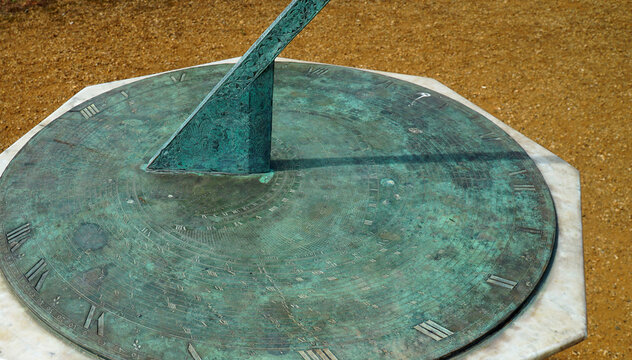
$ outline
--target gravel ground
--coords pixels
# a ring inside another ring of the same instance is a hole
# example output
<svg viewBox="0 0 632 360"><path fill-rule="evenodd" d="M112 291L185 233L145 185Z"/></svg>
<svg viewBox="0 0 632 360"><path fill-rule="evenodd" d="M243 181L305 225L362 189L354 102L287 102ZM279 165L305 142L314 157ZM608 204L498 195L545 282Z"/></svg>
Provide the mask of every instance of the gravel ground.
<svg viewBox="0 0 632 360"><path fill-rule="evenodd" d="M630 114L632 91L632 1L561 0L557 1L478 0L474 1L334 0L281 55L285 57L425 76L435 78L552 151L580 170L582 177L584 239L588 301L588 339L552 359L632 359L632 189L632 118ZM0 151L8 147L80 89L88 85L159 72L241 55L290 0L242 0L180 1L0 0Z"/></svg>

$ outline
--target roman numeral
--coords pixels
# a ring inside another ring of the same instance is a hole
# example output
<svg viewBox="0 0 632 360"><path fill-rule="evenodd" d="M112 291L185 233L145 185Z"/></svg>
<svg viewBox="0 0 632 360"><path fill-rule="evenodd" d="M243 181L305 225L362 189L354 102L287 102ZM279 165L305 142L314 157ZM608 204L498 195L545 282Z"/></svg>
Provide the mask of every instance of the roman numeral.
<svg viewBox="0 0 632 360"><path fill-rule="evenodd" d="M100 111L96 106L95 104L92 104L87 107L81 110L80 111L80 112L86 120L87 119L88 119L95 115Z"/></svg>
<svg viewBox="0 0 632 360"><path fill-rule="evenodd" d="M542 234L542 230L534 228L519 226L515 228L517 231L526 232L531 234L540 235Z"/></svg>
<svg viewBox="0 0 632 360"><path fill-rule="evenodd" d="M94 305L91 305L90 309L87 315L83 326L85 329L89 329L91 326L92 320L96 309ZM97 321L97 335L102 336L104 335L104 327L105 323L104 317L105 313L103 311L98 318Z"/></svg>
<svg viewBox="0 0 632 360"><path fill-rule="evenodd" d="M517 171L509 173L509 176L515 176L521 174L527 173L527 170L522 169L522 170Z"/></svg>
<svg viewBox="0 0 632 360"><path fill-rule="evenodd" d="M453 332L431 320L428 320L418 325L414 326L414 329L435 340L435 341L439 341L448 337L449 336L454 334Z"/></svg>
<svg viewBox="0 0 632 360"><path fill-rule="evenodd" d="M536 190L534 185L530 184L513 184L512 187L514 191L534 191Z"/></svg>
<svg viewBox="0 0 632 360"><path fill-rule="evenodd" d="M41 275L35 285L35 290L39 292L39 291L43 285L44 281L47 277L50 271L45 269L47 265L46 261L42 258L24 275L29 283L40 273L40 270L45 270Z"/></svg>
<svg viewBox="0 0 632 360"><path fill-rule="evenodd" d="M186 73L183 72L178 79L175 75L171 75L170 77L174 83L176 83L184 81L185 77L186 77Z"/></svg>
<svg viewBox="0 0 632 360"><path fill-rule="evenodd" d="M187 349L189 353L194 360L202 360L200 356L195 349L191 343L189 343Z"/></svg>
<svg viewBox="0 0 632 360"><path fill-rule="evenodd" d="M11 252L15 252L19 248L31 237L31 232L30 223L26 223L11 231L6 234L7 241Z"/></svg>
<svg viewBox="0 0 632 360"><path fill-rule="evenodd" d="M494 133L493 132L489 132L480 136L481 139L487 141L498 141L502 140L501 138Z"/></svg>
<svg viewBox="0 0 632 360"><path fill-rule="evenodd" d="M486 281L487 282L494 285L506 288L511 290L512 289L517 285L517 282L510 280L494 275L490 275Z"/></svg>
<svg viewBox="0 0 632 360"><path fill-rule="evenodd" d="M408 105L410 106L414 105L416 102L422 99L427 97L431 97L431 94L424 92L420 92L415 95L417 97Z"/></svg>
<svg viewBox="0 0 632 360"><path fill-rule="evenodd" d="M387 89L393 85L396 84L391 80L385 80L375 84L378 86L379 86L383 87Z"/></svg>
<svg viewBox="0 0 632 360"><path fill-rule="evenodd" d="M302 351L298 351L299 355L305 360L338 360L336 356L328 349L311 349L313 350Z"/></svg>
<svg viewBox="0 0 632 360"><path fill-rule="evenodd" d="M321 76L325 74L329 71L329 69L322 67L318 68L310 67L307 72L307 75L311 77L317 77Z"/></svg>

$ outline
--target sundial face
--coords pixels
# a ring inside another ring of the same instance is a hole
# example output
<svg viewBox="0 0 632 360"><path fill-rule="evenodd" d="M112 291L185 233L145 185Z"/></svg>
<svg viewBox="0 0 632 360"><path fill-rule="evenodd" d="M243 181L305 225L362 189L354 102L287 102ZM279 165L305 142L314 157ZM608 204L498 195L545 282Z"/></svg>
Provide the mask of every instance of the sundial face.
<svg viewBox="0 0 632 360"><path fill-rule="evenodd" d="M528 300L547 268L555 244L556 218L549 190L532 160L507 134L477 112L430 89L382 75L342 67L297 63L272 63L281 50L327 4L328 0L294 0L235 66L209 65L150 77L99 95L68 111L38 133L16 155L0 178L0 229L5 238L0 244L0 268L19 298L46 326L79 346L107 359L296 359L317 360L372 359L428 359L451 355L503 325Z"/></svg>
<svg viewBox="0 0 632 360"><path fill-rule="evenodd" d="M463 348L505 323L533 292L547 268L555 242L556 226L554 208L547 186L532 160L505 132L478 113L434 91L390 77L342 67L278 62L275 71L271 167L274 172L239 176L148 172L145 165L230 67L224 64L198 67L148 78L113 90L89 100L66 113L35 135L14 158L0 179L1 271L27 307L57 334L94 353L109 359L428 359L448 355Z"/></svg>

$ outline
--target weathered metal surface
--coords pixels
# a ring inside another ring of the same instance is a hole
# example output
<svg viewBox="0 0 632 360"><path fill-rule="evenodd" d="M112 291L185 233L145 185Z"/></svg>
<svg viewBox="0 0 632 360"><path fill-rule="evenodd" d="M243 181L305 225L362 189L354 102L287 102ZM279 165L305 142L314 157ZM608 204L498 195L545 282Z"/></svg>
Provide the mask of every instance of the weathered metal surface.
<svg viewBox="0 0 632 360"><path fill-rule="evenodd" d="M90 351L110 359L432 359L461 349L506 321L531 294L547 268L555 242L556 225L553 205L547 187L534 163L512 139L484 117L458 103L428 89L380 75L335 66L277 63L271 164L273 172L264 175L226 176L151 173L142 167L204 97L209 84L217 83L231 67L222 65L188 69L139 81L89 100L42 129L16 156L0 179L0 268L26 306L55 332Z"/></svg>
<svg viewBox="0 0 632 360"><path fill-rule="evenodd" d="M318 13L330 0L294 0L213 89L147 165L149 170L224 173L240 174L269 172L270 159L272 112L272 100L274 76L273 70L274 60L287 45Z"/></svg>

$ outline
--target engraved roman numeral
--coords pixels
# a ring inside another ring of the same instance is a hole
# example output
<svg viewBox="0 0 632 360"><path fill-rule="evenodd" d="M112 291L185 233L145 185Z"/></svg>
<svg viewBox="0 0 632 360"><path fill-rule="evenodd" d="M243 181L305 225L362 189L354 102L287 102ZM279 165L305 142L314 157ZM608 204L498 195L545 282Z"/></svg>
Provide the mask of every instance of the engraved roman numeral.
<svg viewBox="0 0 632 360"><path fill-rule="evenodd" d="M313 350L302 351L298 351L299 355L305 360L338 360L336 356L328 349L311 349Z"/></svg>
<svg viewBox="0 0 632 360"><path fill-rule="evenodd" d="M191 343L189 343L187 349L189 353L194 360L202 360L200 356L195 349Z"/></svg>
<svg viewBox="0 0 632 360"><path fill-rule="evenodd" d="M39 291L43 285L44 281L47 277L50 271L45 269L47 265L46 261L42 258L24 275L29 283L40 273L40 270L46 270L41 274L35 286L35 290L39 292Z"/></svg>
<svg viewBox="0 0 632 360"><path fill-rule="evenodd" d="M517 282L510 280L494 275L490 275L486 281L487 282L494 285L510 289L510 290L514 288L517 284Z"/></svg>
<svg viewBox="0 0 632 360"><path fill-rule="evenodd" d="M307 75L311 77L317 77L321 76L325 74L329 71L329 69L322 67L310 67L307 72Z"/></svg>
<svg viewBox="0 0 632 360"><path fill-rule="evenodd" d="M92 104L87 107L81 110L80 111L80 112L86 120L87 119L88 119L95 115L100 111L96 106L95 104Z"/></svg>
<svg viewBox="0 0 632 360"><path fill-rule="evenodd" d="M7 233L6 232L6 236L9 246L11 252L14 252L24 243L31 237L31 232L30 223L27 223Z"/></svg>
<svg viewBox="0 0 632 360"><path fill-rule="evenodd" d="M90 309L87 315L83 326L85 329L89 329L91 326L92 320L96 310L96 307L93 305L91 305ZM104 329L105 321L104 317L105 313L103 311L98 318L97 321L97 335L102 336L104 335Z"/></svg>
<svg viewBox="0 0 632 360"><path fill-rule="evenodd" d="M489 132L480 136L481 139L487 141L498 141L502 140L501 138L494 133L493 132Z"/></svg>
<svg viewBox="0 0 632 360"><path fill-rule="evenodd" d="M512 187L514 191L534 191L536 190L534 185L530 184L514 184Z"/></svg>
<svg viewBox="0 0 632 360"><path fill-rule="evenodd" d="M431 320L428 320L418 325L414 326L414 329L435 340L435 341L439 341L448 337L449 336L454 334L453 332Z"/></svg>
<svg viewBox="0 0 632 360"><path fill-rule="evenodd" d="M534 228L519 226L517 226L516 229L518 231L526 232L532 234L540 235L542 234L542 230Z"/></svg>
<svg viewBox="0 0 632 360"><path fill-rule="evenodd" d="M176 83L184 81L185 77L186 77L186 73L183 72L178 79L175 75L171 75L170 77L174 83Z"/></svg>
<svg viewBox="0 0 632 360"><path fill-rule="evenodd" d="M424 92L420 92L415 95L416 97L409 105L409 106L413 106L416 102L422 99L427 97L431 97L431 94Z"/></svg>
<svg viewBox="0 0 632 360"><path fill-rule="evenodd" d="M391 80L385 80L375 84L378 86L383 87L387 89L393 85L396 84Z"/></svg>
<svg viewBox="0 0 632 360"><path fill-rule="evenodd" d="M522 169L522 170L517 171L509 173L509 176L515 176L520 174L524 174L527 173L527 170Z"/></svg>

